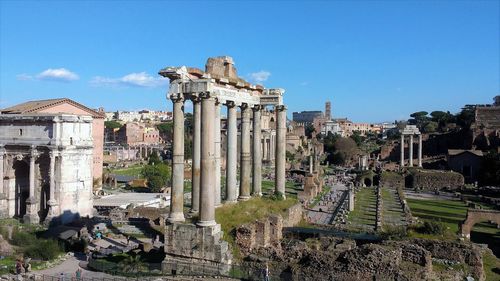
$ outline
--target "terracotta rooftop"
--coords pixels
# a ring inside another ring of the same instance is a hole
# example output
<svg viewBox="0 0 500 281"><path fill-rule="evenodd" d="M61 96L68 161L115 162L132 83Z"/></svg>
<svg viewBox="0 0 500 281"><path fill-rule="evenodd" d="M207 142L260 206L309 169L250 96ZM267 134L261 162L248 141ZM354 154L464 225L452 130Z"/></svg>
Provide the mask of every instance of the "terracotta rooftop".
<svg viewBox="0 0 500 281"><path fill-rule="evenodd" d="M67 98L59 98L57 99L38 100L25 102L17 105L0 110L1 114L19 114L36 113L42 110L61 104L68 103L76 107L88 112L93 118L104 118L104 113L98 112L72 100Z"/></svg>

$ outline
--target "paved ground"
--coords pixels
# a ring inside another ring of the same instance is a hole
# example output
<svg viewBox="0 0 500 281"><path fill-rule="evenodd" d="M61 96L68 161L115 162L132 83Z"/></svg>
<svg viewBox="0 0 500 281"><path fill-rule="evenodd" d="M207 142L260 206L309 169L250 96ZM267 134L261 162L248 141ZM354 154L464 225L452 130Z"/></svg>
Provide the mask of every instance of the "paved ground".
<svg viewBox="0 0 500 281"><path fill-rule="evenodd" d="M34 273L43 275L60 277L62 272L67 280L72 277L75 277L75 273L78 268L81 268L83 273L82 276L85 278L117 278L111 275L100 272L96 272L87 270L85 266L86 264L84 255L79 255L75 256L72 256L60 264L52 268L47 269L38 271L34 271ZM125 278L122 280L126 280ZM83 267L79 266L82 265Z"/></svg>
<svg viewBox="0 0 500 281"><path fill-rule="evenodd" d="M334 212L338 206L343 195L347 188L344 184L337 183L333 185L329 192L323 195L323 196L316 206L308 211L308 218L310 222L317 224L321 224L325 225L330 224L334 216Z"/></svg>

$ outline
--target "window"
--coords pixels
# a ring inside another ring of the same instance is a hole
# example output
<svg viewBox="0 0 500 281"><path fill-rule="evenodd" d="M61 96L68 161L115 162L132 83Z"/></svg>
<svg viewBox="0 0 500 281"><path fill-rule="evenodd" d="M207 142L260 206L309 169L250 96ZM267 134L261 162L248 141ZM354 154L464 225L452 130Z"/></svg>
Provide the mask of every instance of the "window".
<svg viewBox="0 0 500 281"><path fill-rule="evenodd" d="M19 129L19 136L22 136L23 134L23 129Z"/></svg>

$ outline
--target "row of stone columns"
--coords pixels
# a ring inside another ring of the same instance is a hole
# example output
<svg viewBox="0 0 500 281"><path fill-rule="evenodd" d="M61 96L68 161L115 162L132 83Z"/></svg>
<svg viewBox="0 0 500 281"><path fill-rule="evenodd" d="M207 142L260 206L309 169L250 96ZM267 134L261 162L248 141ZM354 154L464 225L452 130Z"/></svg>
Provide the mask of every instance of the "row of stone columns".
<svg viewBox="0 0 500 281"><path fill-rule="evenodd" d="M220 113L221 105L217 99L209 93L190 94L193 105L193 119L194 117L192 172L192 206L190 212L199 214L198 226L210 226L215 224L215 206L221 205L221 154ZM240 106L241 110L241 136L239 197L237 190L237 114L235 102L229 101L226 104L228 113L227 126L226 183L226 202L233 202L247 200L253 195L258 196L262 195L261 184L262 155L261 134L261 111L263 107L259 105L252 107L244 103ZM168 218L169 222L184 222L183 206L184 172L184 98L179 94L170 96L174 106L173 115L174 129L173 138L171 209ZM282 106L276 106L277 124L275 192L285 195L285 156L286 124L286 108ZM251 131L250 125L253 110L253 138L249 135ZM253 153L252 148L251 139L253 139Z"/></svg>
<svg viewBox="0 0 500 281"><path fill-rule="evenodd" d="M412 134L410 135L409 136L409 167L413 167L413 151L414 139ZM401 134L401 141L400 162L400 166L404 168L405 160L404 162L405 156L404 150L405 138L405 134ZM419 143L418 152L418 167L422 167L422 136L420 133L418 136L418 145Z"/></svg>

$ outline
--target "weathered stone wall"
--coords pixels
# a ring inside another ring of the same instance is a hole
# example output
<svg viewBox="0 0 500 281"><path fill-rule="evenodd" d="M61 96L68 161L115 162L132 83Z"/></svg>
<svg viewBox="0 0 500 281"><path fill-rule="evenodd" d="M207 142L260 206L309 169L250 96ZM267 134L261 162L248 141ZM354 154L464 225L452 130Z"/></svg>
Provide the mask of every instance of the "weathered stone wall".
<svg viewBox="0 0 500 281"><path fill-rule="evenodd" d="M422 170L416 169L410 172L409 186L406 187L410 188L424 190L433 190L435 191L443 189L448 189L453 190L464 186L464 178L461 174L454 172L450 171L432 170Z"/></svg>
<svg viewBox="0 0 500 281"><path fill-rule="evenodd" d="M381 173L380 180L380 186L384 187L397 189L398 188L403 188L405 184L405 180L404 176L398 173L394 172L385 171Z"/></svg>
<svg viewBox="0 0 500 281"><path fill-rule="evenodd" d="M287 214L285 218L283 220L283 227L292 227L298 224L299 224L303 217L303 210L302 205L298 203L294 205L287 210Z"/></svg>
<svg viewBox="0 0 500 281"><path fill-rule="evenodd" d="M278 247L283 236L282 231L283 227L292 227L298 224L302 220L303 210L301 204L295 204L287 210L287 212L284 218L280 215L270 215L269 217L247 224L241 226L236 229L236 243L244 255L249 254L252 250L264 247Z"/></svg>
<svg viewBox="0 0 500 281"><path fill-rule="evenodd" d="M468 209L466 218L460 226L460 230L462 235L470 239L470 232L475 224L484 221L490 221L495 223L500 226L500 211L491 210Z"/></svg>

